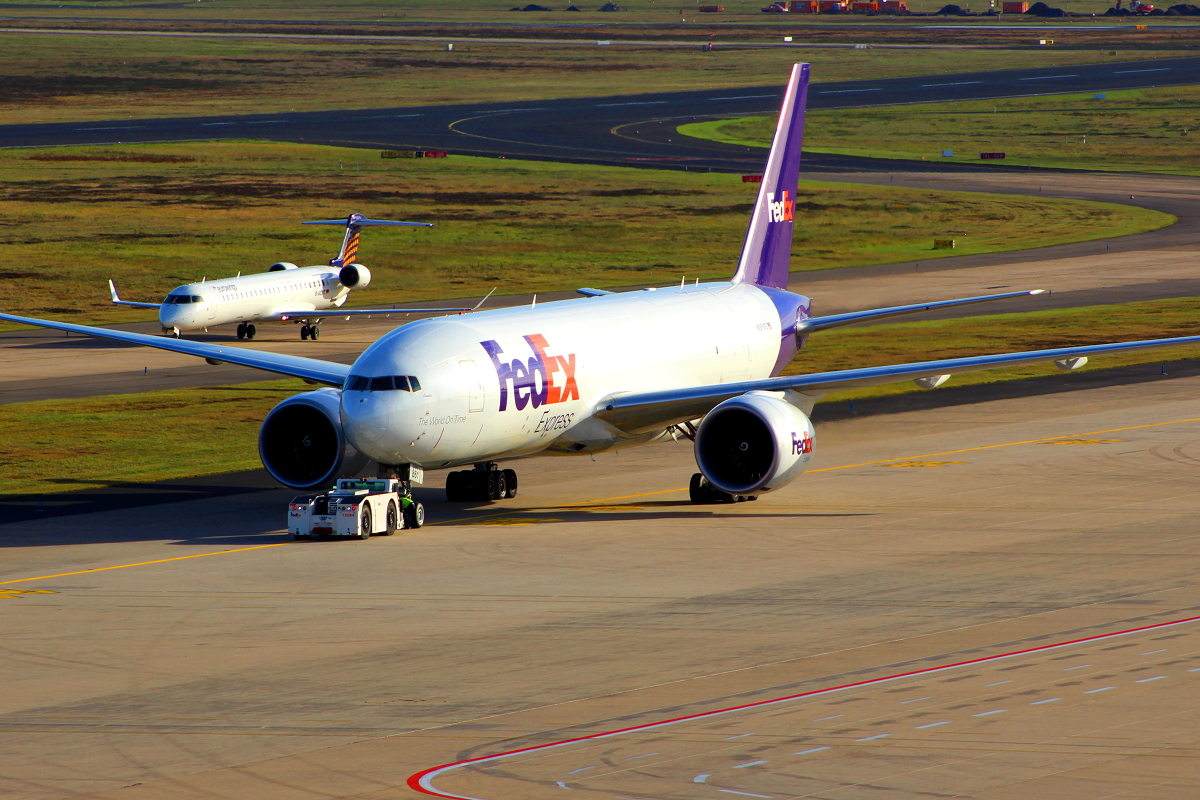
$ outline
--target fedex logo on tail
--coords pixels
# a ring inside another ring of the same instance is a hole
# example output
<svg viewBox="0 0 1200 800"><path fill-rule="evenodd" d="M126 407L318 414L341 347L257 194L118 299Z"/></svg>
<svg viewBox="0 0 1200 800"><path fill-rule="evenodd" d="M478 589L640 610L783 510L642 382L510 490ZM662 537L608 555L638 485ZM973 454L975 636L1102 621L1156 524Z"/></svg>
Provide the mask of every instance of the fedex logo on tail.
<svg viewBox="0 0 1200 800"><path fill-rule="evenodd" d="M767 207L768 222L781 222L792 221L794 218L794 208L795 202L794 198L790 198L788 190L781 193L781 199L777 201L768 200Z"/></svg>
<svg viewBox="0 0 1200 800"><path fill-rule="evenodd" d="M510 384L513 404L517 410L523 410L530 405L535 409L543 405L555 404L580 399L575 377L576 357L574 353L563 356L548 354L549 344L541 334L523 336L533 355L526 359L518 357L509 361L501 360L504 351L494 339L480 343L493 362L499 381L499 411L505 411L508 407Z"/></svg>
<svg viewBox="0 0 1200 800"><path fill-rule="evenodd" d="M812 453L814 438L806 433L800 438L795 431L791 435L792 443L792 455L802 455Z"/></svg>

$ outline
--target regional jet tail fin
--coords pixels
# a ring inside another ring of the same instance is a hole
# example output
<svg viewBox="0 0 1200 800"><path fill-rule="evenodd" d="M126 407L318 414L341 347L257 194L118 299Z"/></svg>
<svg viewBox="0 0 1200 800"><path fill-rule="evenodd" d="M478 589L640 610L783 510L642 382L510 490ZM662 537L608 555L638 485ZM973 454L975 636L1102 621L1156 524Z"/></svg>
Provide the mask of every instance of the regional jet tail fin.
<svg viewBox="0 0 1200 800"><path fill-rule="evenodd" d="M433 227L431 223L376 220L370 219L360 214L354 213L345 219L303 222L307 225L345 225L345 233L339 253L329 264L334 267L339 268L353 263L358 251L361 229L366 226L394 226L417 227Z"/></svg>
<svg viewBox="0 0 1200 800"><path fill-rule="evenodd" d="M121 300L118 295L114 282L110 279L108 282L110 290L111 302L115 304L141 308L153 308L157 309L161 308L161 303L151 303L127 301Z"/></svg>
<svg viewBox="0 0 1200 800"><path fill-rule="evenodd" d="M733 282L744 282L777 289L787 289L795 206L809 78L809 64L794 64L783 100L773 141Z"/></svg>

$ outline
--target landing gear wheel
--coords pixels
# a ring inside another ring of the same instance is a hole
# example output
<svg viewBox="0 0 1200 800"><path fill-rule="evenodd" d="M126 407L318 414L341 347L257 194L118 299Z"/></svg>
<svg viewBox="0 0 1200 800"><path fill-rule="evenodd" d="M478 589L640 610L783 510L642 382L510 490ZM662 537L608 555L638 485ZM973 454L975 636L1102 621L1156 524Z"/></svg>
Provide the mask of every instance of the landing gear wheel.
<svg viewBox="0 0 1200 800"><path fill-rule="evenodd" d="M310 340L315 340L319 339L319 327L315 325L310 326L309 335Z"/></svg>
<svg viewBox="0 0 1200 800"><path fill-rule="evenodd" d="M256 332L256 327L252 324L248 324L246 327L246 338L251 340L255 338Z"/></svg>
<svg viewBox="0 0 1200 800"><path fill-rule="evenodd" d="M395 503L389 503L387 508L385 529L382 535L387 536L393 535L400 525L399 513Z"/></svg>
<svg viewBox="0 0 1200 800"><path fill-rule="evenodd" d="M356 538L361 539L368 539L371 535L373 524L370 505L364 503L360 516L358 533Z"/></svg>
<svg viewBox="0 0 1200 800"><path fill-rule="evenodd" d="M169 335L171 338L180 339L182 334L178 328L173 328Z"/></svg>
<svg viewBox="0 0 1200 800"><path fill-rule="evenodd" d="M459 471L454 471L447 474L445 490L448 502L461 502L466 500L468 494L464 485L463 472Z"/></svg>
<svg viewBox="0 0 1200 800"><path fill-rule="evenodd" d="M495 495L496 499L504 499L508 497L507 477L505 471L497 470L491 473L491 479L495 486Z"/></svg>
<svg viewBox="0 0 1200 800"><path fill-rule="evenodd" d="M294 535L294 540L307 540L311 538L311 534L306 534L298 533Z"/></svg>
<svg viewBox="0 0 1200 800"><path fill-rule="evenodd" d="M480 476L480 499L489 502L495 501L498 497L499 489L495 471L491 471Z"/></svg>
<svg viewBox="0 0 1200 800"><path fill-rule="evenodd" d="M246 325L243 323L239 323L237 327L237 340L244 340L247 335Z"/></svg>
<svg viewBox="0 0 1200 800"><path fill-rule="evenodd" d="M689 493L692 503L699 504L733 503L741 501L743 498L724 491L711 484L701 473L694 473L689 484Z"/></svg>
<svg viewBox="0 0 1200 800"><path fill-rule="evenodd" d="M419 528L423 526L425 519L425 511L423 505L419 502L413 502L409 507L404 510L405 524L405 528Z"/></svg>
<svg viewBox="0 0 1200 800"><path fill-rule="evenodd" d="M507 488L506 498L513 498L517 495L518 483L517 473L511 469L505 469L503 472Z"/></svg>
<svg viewBox="0 0 1200 800"><path fill-rule="evenodd" d="M302 340L309 340L309 335L310 329L308 325L303 325L300 330L300 336Z"/></svg>

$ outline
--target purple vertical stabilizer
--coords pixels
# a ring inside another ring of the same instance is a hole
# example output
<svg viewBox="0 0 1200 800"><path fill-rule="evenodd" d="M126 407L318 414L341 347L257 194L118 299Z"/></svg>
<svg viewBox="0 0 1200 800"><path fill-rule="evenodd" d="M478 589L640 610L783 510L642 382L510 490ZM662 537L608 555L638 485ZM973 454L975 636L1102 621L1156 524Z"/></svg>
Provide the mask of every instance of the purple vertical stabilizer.
<svg viewBox="0 0 1200 800"><path fill-rule="evenodd" d="M732 279L734 283L744 282L780 289L787 289L795 202L797 189L809 76L809 64L795 64L784 97L774 138L742 250L737 271Z"/></svg>

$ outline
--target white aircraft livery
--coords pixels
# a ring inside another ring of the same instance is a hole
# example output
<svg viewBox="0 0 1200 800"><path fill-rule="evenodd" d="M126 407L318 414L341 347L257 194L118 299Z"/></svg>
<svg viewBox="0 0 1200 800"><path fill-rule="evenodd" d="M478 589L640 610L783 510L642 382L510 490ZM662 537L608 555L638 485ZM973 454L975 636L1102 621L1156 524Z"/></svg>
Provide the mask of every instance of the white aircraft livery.
<svg viewBox="0 0 1200 800"><path fill-rule="evenodd" d="M814 402L829 391L910 380L931 388L957 373L1049 361L1071 370L1095 355L1197 343L1199 336L979 356L787 376L780 374L811 334L834 327L928 310L1041 293L1017 292L827 316L813 316L811 299L788 291L788 273L809 69L800 63L793 68L736 272L729 281L620 293L581 288L584 298L419 320L396 328L370 345L352 365L3 314L0 319L134 343L302 378L326 386L285 399L266 416L259 433L259 452L266 470L283 485L304 490L328 486L336 477L353 475L373 459L383 471L407 480L420 468L471 467L450 473L446 487L449 500L491 500L516 494L516 473L496 462L539 455L583 455L679 437L691 438L699 471L692 478L691 497L696 503L729 502L780 489L803 473L814 453L814 430L809 418Z"/></svg>
<svg viewBox="0 0 1200 800"><path fill-rule="evenodd" d="M300 324L301 339L319 339L319 322L325 317L398 313L396 309L341 309L352 290L366 287L371 281L371 271L356 261L362 227L370 226L432 227L431 223L374 220L352 213L346 220L305 221L305 225L345 225L345 233L339 254L326 266L299 267L291 262L278 262L262 273L184 285L172 290L160 304L120 300L114 282L108 281L113 304L144 308L157 308L163 332L179 339L181 332L237 323L237 339L255 339L257 322L289 322ZM467 312L473 308L406 309L402 313L431 312Z"/></svg>

